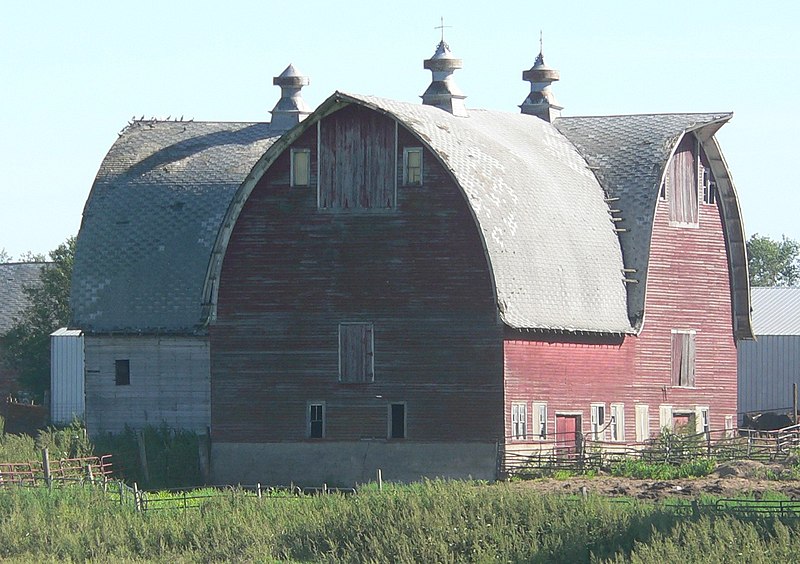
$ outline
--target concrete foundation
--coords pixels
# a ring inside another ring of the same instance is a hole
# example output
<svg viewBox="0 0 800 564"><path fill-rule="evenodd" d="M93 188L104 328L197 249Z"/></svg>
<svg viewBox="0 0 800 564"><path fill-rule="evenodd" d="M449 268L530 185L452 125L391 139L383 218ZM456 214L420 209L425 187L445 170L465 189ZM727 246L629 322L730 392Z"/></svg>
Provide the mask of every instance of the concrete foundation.
<svg viewBox="0 0 800 564"><path fill-rule="evenodd" d="M215 484L251 484L315 486L349 487L375 480L377 469L381 469L385 481L410 482L426 478L442 478L494 480L496 476L496 444L477 442L443 443L395 442L376 440L364 440L355 442L247 443L213 443L211 450L211 481Z"/></svg>

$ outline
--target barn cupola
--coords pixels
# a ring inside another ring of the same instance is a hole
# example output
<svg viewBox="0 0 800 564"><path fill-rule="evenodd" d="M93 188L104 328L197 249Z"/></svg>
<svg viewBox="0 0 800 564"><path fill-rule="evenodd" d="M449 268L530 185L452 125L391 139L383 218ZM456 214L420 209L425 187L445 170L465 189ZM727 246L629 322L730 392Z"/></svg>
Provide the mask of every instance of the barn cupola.
<svg viewBox="0 0 800 564"><path fill-rule="evenodd" d="M531 91L525 100L520 106L522 113L536 116L548 122L552 122L561 115L562 106L558 105L550 85L560 78L558 71L547 66L544 61L543 56L541 36L540 37L540 51L531 69L523 71L522 76L523 80L531 83Z"/></svg>
<svg viewBox="0 0 800 564"><path fill-rule="evenodd" d="M302 97L300 92L302 88L310 83L309 78L302 75L291 63L281 74L273 79L273 84L281 87L281 97L271 112L272 116L271 123L272 128L278 130L287 130L297 124L312 112Z"/></svg>
<svg viewBox="0 0 800 564"><path fill-rule="evenodd" d="M466 117L467 111L464 102L465 96L454 81L453 74L456 69L462 68L462 61L454 56L446 42L442 38L433 56L429 59L424 61L424 68L432 71L432 82L422 96L423 104L434 106L449 112L455 116Z"/></svg>

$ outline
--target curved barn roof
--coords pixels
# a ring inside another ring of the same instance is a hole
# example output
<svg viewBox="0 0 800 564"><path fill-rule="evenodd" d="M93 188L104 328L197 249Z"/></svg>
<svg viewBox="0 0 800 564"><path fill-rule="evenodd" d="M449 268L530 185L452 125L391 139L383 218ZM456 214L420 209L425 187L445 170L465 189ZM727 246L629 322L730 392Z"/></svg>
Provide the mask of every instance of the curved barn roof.
<svg viewBox="0 0 800 564"><path fill-rule="evenodd" d="M465 194L481 233L494 280L501 319L511 328L616 333L631 332L627 312L621 252L601 186L575 147L551 125L533 116L471 109L468 117L459 117L430 106L337 92L265 154L237 195L224 225L232 226L257 180L286 146L311 125L347 104L358 104L391 116L425 143L450 172ZM216 256L222 257L227 240L224 232Z"/></svg>
<svg viewBox="0 0 800 564"><path fill-rule="evenodd" d="M50 263L42 262L31 262L27 263L0 263L0 337L12 327L16 318L21 314L29 302L28 296L24 289L37 286L41 283L42 270Z"/></svg>
<svg viewBox="0 0 800 564"><path fill-rule="evenodd" d="M265 123L231 123L136 121L124 130L103 161L84 209L82 223L76 247L71 298L72 324L90 332L191 332L203 325L202 288L211 249L232 195L255 163L277 137Z"/></svg>
<svg viewBox="0 0 800 564"><path fill-rule="evenodd" d="M751 338L747 273L742 222L734 187L728 170L713 134L732 117L731 113L684 114L662 114L559 118L554 124L578 149L596 175L622 219L618 225L623 230L619 237L626 268L636 270L631 276L640 282L629 286L628 305L630 317L638 331L643 321L646 285L652 230L659 191L666 166L683 135L693 131L704 147L718 185L731 271L736 335L741 338Z"/></svg>

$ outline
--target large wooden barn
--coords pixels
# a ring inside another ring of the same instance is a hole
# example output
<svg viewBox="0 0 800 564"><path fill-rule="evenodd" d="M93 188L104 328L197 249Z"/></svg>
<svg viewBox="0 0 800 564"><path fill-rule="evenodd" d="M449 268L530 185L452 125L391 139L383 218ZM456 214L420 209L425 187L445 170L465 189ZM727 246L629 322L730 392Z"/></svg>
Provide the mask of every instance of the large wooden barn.
<svg viewBox="0 0 800 564"><path fill-rule="evenodd" d="M283 90L270 123L229 123L134 121L123 132L104 161L87 202L76 253L72 300L74 326L85 331L87 423L92 434L163 421L174 426L210 431L214 482L350 484L371 479L379 467L387 479L412 480L425 476L495 478L499 453L535 443L569 445L585 434L621 443L642 440L676 424L691 423L699 429L733 426L737 409L736 340L751 337L744 237L736 193L714 134L731 117L730 113L563 117L550 87L559 75L539 58L523 76L532 86L520 113L468 109L452 75L461 65L443 41L425 65L434 75L420 105L336 91L312 113L301 100L300 89L309 82L291 67L274 80Z"/></svg>

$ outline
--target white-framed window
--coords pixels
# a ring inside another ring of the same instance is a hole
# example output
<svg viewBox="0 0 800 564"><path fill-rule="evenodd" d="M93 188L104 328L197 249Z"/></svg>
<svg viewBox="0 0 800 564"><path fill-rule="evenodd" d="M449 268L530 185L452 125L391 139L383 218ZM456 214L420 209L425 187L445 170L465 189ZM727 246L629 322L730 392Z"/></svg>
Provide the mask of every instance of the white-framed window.
<svg viewBox="0 0 800 564"><path fill-rule="evenodd" d="M673 329L671 332L671 385L678 387L695 387L695 374L696 368L695 364L696 354L696 331L689 329Z"/></svg>
<svg viewBox="0 0 800 564"><path fill-rule="evenodd" d="M662 430L667 429L671 432L674 428L672 405L659 405L659 429Z"/></svg>
<svg viewBox="0 0 800 564"><path fill-rule="evenodd" d="M696 425L696 432L701 433L708 434L710 430L709 408L704 406L697 406L696 409L695 421Z"/></svg>
<svg viewBox="0 0 800 564"><path fill-rule="evenodd" d="M403 185L418 185L422 184L422 156L423 152L421 147L404 148L403 157Z"/></svg>
<svg viewBox="0 0 800 564"><path fill-rule="evenodd" d="M635 409L636 437L636 442L644 442L650 438L649 407L647 404L636 404Z"/></svg>
<svg viewBox="0 0 800 564"><path fill-rule="evenodd" d="M512 439L523 440L527 438L527 407L525 402L513 402L511 415L512 419Z"/></svg>
<svg viewBox="0 0 800 564"><path fill-rule="evenodd" d="M533 439L546 440L548 433L547 422L547 404L540 402L533 402L532 407Z"/></svg>
<svg viewBox="0 0 800 564"><path fill-rule="evenodd" d="M325 402L309 402L307 408L307 434L308 438L324 438L326 429L325 412Z"/></svg>
<svg viewBox="0 0 800 564"><path fill-rule="evenodd" d="M625 440L625 429L624 404L620 403L612 403L610 407L610 421L609 423L611 439L612 441L621 442Z"/></svg>
<svg viewBox="0 0 800 564"><path fill-rule="evenodd" d="M290 174L290 186L306 187L310 185L311 169L311 151L307 148L292 148L290 152L291 159Z"/></svg>
<svg viewBox="0 0 800 564"><path fill-rule="evenodd" d="M339 323L339 381L345 383L369 383L374 381L374 329L372 323L355 322Z"/></svg>
<svg viewBox="0 0 800 564"><path fill-rule="evenodd" d="M725 430L725 438L734 438L734 415L726 415L724 420Z"/></svg>
<svg viewBox="0 0 800 564"><path fill-rule="evenodd" d="M593 440L600 441L605 440L606 434L605 430L606 424L606 411L605 404L595 403L591 405L591 435Z"/></svg>
<svg viewBox="0 0 800 564"><path fill-rule="evenodd" d="M388 439L405 439L407 436L407 406L406 402L393 402L388 405Z"/></svg>

